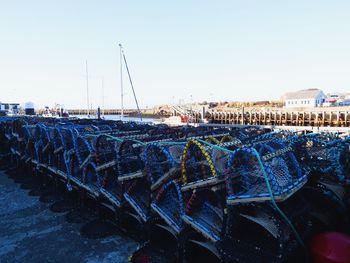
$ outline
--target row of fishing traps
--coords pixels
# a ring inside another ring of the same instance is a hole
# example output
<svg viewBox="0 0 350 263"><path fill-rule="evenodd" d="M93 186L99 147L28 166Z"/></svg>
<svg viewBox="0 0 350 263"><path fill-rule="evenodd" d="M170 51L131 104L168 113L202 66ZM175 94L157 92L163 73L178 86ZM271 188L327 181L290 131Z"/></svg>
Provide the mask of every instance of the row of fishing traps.
<svg viewBox="0 0 350 263"><path fill-rule="evenodd" d="M159 234L160 230L154 232L155 226L169 233L176 241L176 245L168 248L166 252L176 256L166 257L168 261L180 262L189 250L194 249L191 244L206 249L223 262L284 262L301 249L316 232L332 229L349 231L350 138L342 138L334 134L302 134L255 128L171 127L163 125L124 123L120 121L23 118L4 118L0 119L1 153L3 158L8 157L19 164L24 164L65 184L68 190L85 192L95 200L103 200L112 207L120 220L128 213L141 225L140 236L146 233L146 240ZM132 258L132 262L158 262L156 254L145 256L149 242L145 242Z"/></svg>

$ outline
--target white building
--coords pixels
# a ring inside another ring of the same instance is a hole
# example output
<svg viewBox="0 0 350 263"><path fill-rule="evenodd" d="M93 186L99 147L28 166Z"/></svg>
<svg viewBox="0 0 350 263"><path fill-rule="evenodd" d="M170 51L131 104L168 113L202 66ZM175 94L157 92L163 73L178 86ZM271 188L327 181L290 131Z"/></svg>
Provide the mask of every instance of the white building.
<svg viewBox="0 0 350 263"><path fill-rule="evenodd" d="M308 89L306 90L301 90L299 91L286 93L283 97L285 105L286 108L303 107L317 107L322 106L323 102L324 102L326 97L322 90L318 89Z"/></svg>
<svg viewBox="0 0 350 263"><path fill-rule="evenodd" d="M19 112L19 103L1 103L0 101L0 110L1 112L10 113L18 114Z"/></svg>

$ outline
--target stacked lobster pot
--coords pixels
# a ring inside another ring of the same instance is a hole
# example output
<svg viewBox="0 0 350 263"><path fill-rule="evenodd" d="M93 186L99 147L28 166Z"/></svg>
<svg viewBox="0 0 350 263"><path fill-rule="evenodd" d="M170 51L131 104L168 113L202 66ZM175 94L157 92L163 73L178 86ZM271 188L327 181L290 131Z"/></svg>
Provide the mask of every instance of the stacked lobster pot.
<svg viewBox="0 0 350 263"><path fill-rule="evenodd" d="M133 130L129 131L124 131L109 133L103 133L96 136L91 148L94 156L87 164L85 171L86 177L89 180L89 184L94 184L99 190L100 194L110 201L116 207L120 208L123 200L121 195L122 193L120 185L117 179L117 151L123 141L128 139L135 138L142 139L143 135L137 130Z"/></svg>
<svg viewBox="0 0 350 263"><path fill-rule="evenodd" d="M126 123L111 127L111 130L85 132L87 131L73 133L73 148L67 155L66 161L68 168L68 186L84 189L95 199L101 198L112 204L115 210L124 208L126 192L129 187L127 187L131 180L138 177L143 166L140 154L141 148L137 144L142 144L149 143L153 141L168 140L172 137L172 133L163 129L157 133L157 130L152 126ZM164 136L167 135L169 139Z"/></svg>
<svg viewBox="0 0 350 263"><path fill-rule="evenodd" d="M301 233L307 236L309 224L307 208L301 195L295 193L307 182L307 177L302 172L291 148L280 140L276 139L268 142L256 143L252 146L240 148L229 154L226 173L226 192L227 218L225 228L221 239L216 245L226 262L253 262L258 260L262 262L283 262L302 240Z"/></svg>
<svg viewBox="0 0 350 263"><path fill-rule="evenodd" d="M178 157L171 154L175 151L171 150L177 146L170 147L173 143L174 134L170 133L166 134L161 133L157 134L152 134L152 136L144 139L145 140L124 140L117 150L118 165L118 181L122 187L123 197L139 218L141 223L148 223L151 217L151 201L153 196L152 193L162 184L163 180L169 180L163 177L164 175L172 173L171 168L176 165ZM177 152L181 152L181 147L180 150L178 148ZM162 177L161 181L157 181Z"/></svg>
<svg viewBox="0 0 350 263"><path fill-rule="evenodd" d="M153 217L154 211L159 212L161 208L156 206L152 201L163 197L164 187L171 189L175 182L170 182L179 178L180 165L182 152L186 143L183 139L193 135L193 128L186 127L182 129L173 129L173 132L158 132L158 138L155 133L151 139L137 142L133 140L123 142L118 151L118 181L122 184L123 194L124 198L136 213L142 223L148 224ZM199 131L203 136L214 133L206 128ZM160 213L164 220L168 220L167 215ZM177 233L181 227L176 225L175 230Z"/></svg>
<svg viewBox="0 0 350 263"><path fill-rule="evenodd" d="M63 175L65 174L67 178L67 185L70 189L73 185L76 188L83 188L96 197L99 195L98 189L99 185L99 178L95 172L96 164L96 153L94 147L98 137L104 134L106 135L115 133L118 128L117 126L109 125L103 122L102 123L86 124L82 123L78 125L73 125L70 127L61 127L57 133L59 137L56 151L57 159L63 159L65 165L62 165ZM63 149L59 151L60 147L63 147Z"/></svg>
<svg viewBox="0 0 350 263"><path fill-rule="evenodd" d="M216 143L218 147L237 147L242 143L230 135L229 130L225 130L224 134L222 130L213 131L203 130L203 135L193 136L184 141L180 141L147 146L143 152L146 177L144 182L147 186L148 195L151 200L151 211L147 214L154 219L159 217L163 222L155 221L175 237L178 243L177 252L178 258L182 258L186 249L190 245L185 241L190 239L198 246L204 247L216 253L215 248L209 243L217 240L223 226L223 216L224 186L223 171L226 155L216 148L207 147L212 143ZM200 141L208 144L204 146Z"/></svg>
<svg viewBox="0 0 350 263"><path fill-rule="evenodd" d="M9 156L14 157L12 156L17 156L16 150L17 146L17 140L13 134L13 122L15 121L10 119L12 118L2 117L0 122L1 128L1 153L0 153L2 157Z"/></svg>
<svg viewBox="0 0 350 263"><path fill-rule="evenodd" d="M290 143L293 148L299 163L309 178L308 184L302 189L309 202L313 224L315 225L315 231L334 230L343 230L348 228L350 211L349 209L350 199L350 137L340 138L330 134L308 134L303 136L291 139Z"/></svg>
<svg viewBox="0 0 350 263"><path fill-rule="evenodd" d="M205 249L224 262L284 262L306 239L312 225L347 225L340 218L348 218L349 209L350 159L350 139L327 134L314 134L300 135L288 132L279 132L252 127L234 128L192 127L187 126L172 128L162 125L154 125L98 120L23 118L0 118L0 158L10 156L15 163L24 164L46 177L51 176L55 181L60 180L70 191L74 190L80 197L89 196L98 204L108 204L121 222L130 215L137 220L137 233L146 240L162 231L153 231L157 227L166 230L178 242L164 254L175 253L179 263L193 248Z"/></svg>
<svg viewBox="0 0 350 263"><path fill-rule="evenodd" d="M143 176L139 179L135 183L126 195L126 199L130 199L130 190L136 189L140 193L138 198L132 198L133 205L138 212L144 223L149 223L149 228L161 235L160 239L154 242L164 248L163 252L174 254L179 262L184 258L186 249L189 248L188 239L192 243L205 249L213 250L213 246L204 240L221 224L211 217L221 208L221 204L213 200L212 210L206 210L211 201L209 197L220 196L224 187L224 181L220 176L213 178L213 172L216 176L214 165L222 172L224 157L217 151L202 144L198 141L213 142L222 145L232 146L240 144L240 140L233 140L228 129L220 130L201 129L196 136L187 130L185 134L186 140L179 140L169 142L165 141L143 145L143 150L141 154L144 165ZM147 251L156 238L152 235L152 243L147 242L134 254L136 263L138 256ZM175 241L177 245L169 245L169 240ZM155 255L153 251L152 258L158 258L159 254ZM206 193L212 190L214 195ZM167 237L163 236L166 231ZM168 260L165 255L163 258Z"/></svg>
<svg viewBox="0 0 350 263"><path fill-rule="evenodd" d="M22 157L24 154L25 150L24 131L22 127L22 126L26 124L26 121L21 119L16 119L18 120L13 121L11 125L11 133L9 133L11 138L11 150L17 157L18 158L22 158Z"/></svg>

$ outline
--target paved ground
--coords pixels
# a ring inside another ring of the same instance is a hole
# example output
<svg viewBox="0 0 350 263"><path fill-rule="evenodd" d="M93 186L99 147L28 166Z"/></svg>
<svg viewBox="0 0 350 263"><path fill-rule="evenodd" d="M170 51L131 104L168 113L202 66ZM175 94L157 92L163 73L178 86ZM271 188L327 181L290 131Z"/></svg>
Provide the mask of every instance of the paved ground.
<svg viewBox="0 0 350 263"><path fill-rule="evenodd" d="M50 204L41 203L38 197L33 197L28 195L28 190L24 190L4 173L0 171L0 263L11 262L85 262L89 263L102 262L128 262L128 257L135 249L137 245L134 241L126 237L118 236L114 236L102 239L88 239L81 236L79 230L82 225L66 223L63 213L53 213L48 209Z"/></svg>

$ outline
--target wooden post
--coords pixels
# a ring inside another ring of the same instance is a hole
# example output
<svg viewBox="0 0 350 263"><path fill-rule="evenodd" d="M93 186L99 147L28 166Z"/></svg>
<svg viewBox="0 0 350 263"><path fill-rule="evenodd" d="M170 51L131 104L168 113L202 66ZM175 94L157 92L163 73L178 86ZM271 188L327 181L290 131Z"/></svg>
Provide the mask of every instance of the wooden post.
<svg viewBox="0 0 350 263"><path fill-rule="evenodd" d="M244 115L244 107L242 107L242 117L241 124L244 125L245 124Z"/></svg>
<svg viewBox="0 0 350 263"><path fill-rule="evenodd" d="M340 121L339 116L340 118L340 111L338 111L337 114L337 122L336 126L339 127L341 126L339 122Z"/></svg>
<svg viewBox="0 0 350 263"><path fill-rule="evenodd" d="M325 125L325 119L326 115L325 117L325 111L323 111L322 114L322 123L324 127Z"/></svg>

